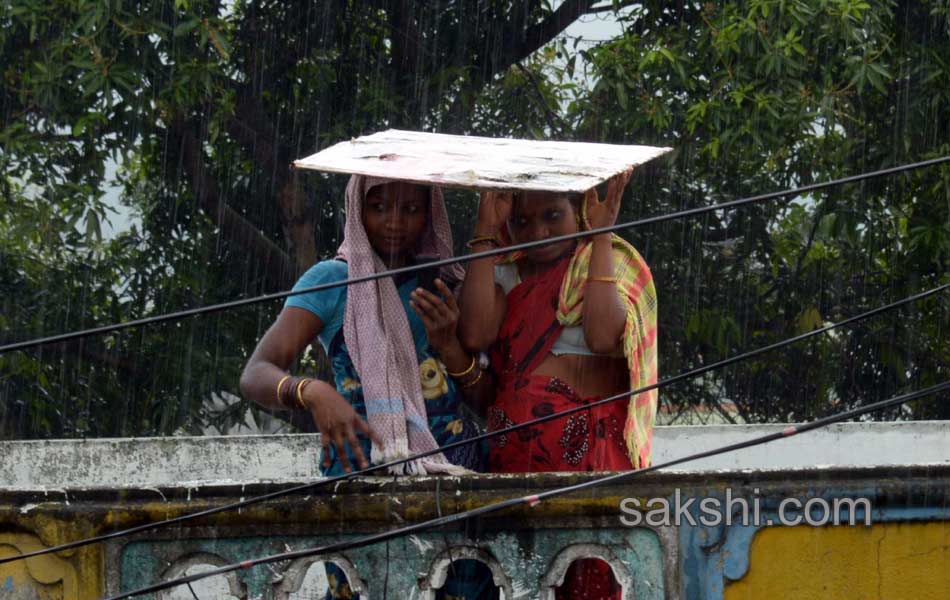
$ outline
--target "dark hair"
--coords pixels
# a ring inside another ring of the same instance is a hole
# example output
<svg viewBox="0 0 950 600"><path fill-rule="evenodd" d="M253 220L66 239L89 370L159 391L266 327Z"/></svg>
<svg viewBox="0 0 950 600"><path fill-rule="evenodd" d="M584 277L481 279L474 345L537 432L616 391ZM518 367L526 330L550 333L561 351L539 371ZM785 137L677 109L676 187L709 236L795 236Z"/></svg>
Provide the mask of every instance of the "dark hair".
<svg viewBox="0 0 950 600"><path fill-rule="evenodd" d="M581 207L581 202L584 197L584 193L572 192L541 192L544 193L554 195L560 197L566 197L574 209L579 212ZM526 191L522 190L519 190L512 192L513 203L523 201Z"/></svg>

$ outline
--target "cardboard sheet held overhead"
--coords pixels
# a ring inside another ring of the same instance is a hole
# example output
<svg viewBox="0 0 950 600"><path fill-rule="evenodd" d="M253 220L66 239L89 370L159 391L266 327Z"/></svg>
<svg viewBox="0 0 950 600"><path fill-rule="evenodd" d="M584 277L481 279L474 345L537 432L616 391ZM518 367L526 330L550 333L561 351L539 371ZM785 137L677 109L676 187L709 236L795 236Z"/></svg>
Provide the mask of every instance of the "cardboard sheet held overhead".
<svg viewBox="0 0 950 600"><path fill-rule="evenodd" d="M637 166L668 152L671 148L644 146L552 141L538 141L451 135L397 130L388 130L340 143L293 163L294 167L339 173L367 175L439 186L477 189L528 190L566 192L583 192L631 166Z"/></svg>

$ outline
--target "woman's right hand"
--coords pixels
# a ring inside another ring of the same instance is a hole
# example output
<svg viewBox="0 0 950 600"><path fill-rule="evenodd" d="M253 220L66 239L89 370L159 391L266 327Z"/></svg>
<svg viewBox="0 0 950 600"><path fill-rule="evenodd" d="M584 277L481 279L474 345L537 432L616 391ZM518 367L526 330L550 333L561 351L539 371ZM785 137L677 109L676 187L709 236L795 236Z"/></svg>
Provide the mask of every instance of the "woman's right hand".
<svg viewBox="0 0 950 600"><path fill-rule="evenodd" d="M315 380L304 389L303 398L311 413L320 434L321 445L323 449L323 468L329 468L330 464L329 445L333 444L344 472L351 472L352 468L346 449L346 444L350 446L360 469L368 468L369 462L363 452L357 437L357 432L363 433L381 448L382 440L374 430L359 415L350 404L332 385L320 380Z"/></svg>
<svg viewBox="0 0 950 600"><path fill-rule="evenodd" d="M477 223L475 229L475 236L493 236L498 234L511 214L511 210L513 197L511 192L482 191L480 198Z"/></svg>

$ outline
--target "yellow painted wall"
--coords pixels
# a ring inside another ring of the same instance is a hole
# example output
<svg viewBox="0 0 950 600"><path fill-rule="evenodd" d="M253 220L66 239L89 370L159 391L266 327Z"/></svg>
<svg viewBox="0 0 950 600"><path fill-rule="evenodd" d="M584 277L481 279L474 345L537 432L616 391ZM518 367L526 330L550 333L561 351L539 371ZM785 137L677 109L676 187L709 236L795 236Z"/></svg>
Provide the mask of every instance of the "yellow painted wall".
<svg viewBox="0 0 950 600"><path fill-rule="evenodd" d="M104 591L98 552L87 548L73 552L65 559L55 555L45 555L0 565L0 599L37 598L43 600L82 600L100 598ZM44 545L37 536L24 533L0 533L0 557L7 557L42 549Z"/></svg>
<svg viewBox="0 0 950 600"><path fill-rule="evenodd" d="M752 542L749 571L743 579L727 584L724 595L726 600L754 600L772 598L864 600L943 600L950 597L950 521L880 523L872 526L796 527L770 527L759 531Z"/></svg>

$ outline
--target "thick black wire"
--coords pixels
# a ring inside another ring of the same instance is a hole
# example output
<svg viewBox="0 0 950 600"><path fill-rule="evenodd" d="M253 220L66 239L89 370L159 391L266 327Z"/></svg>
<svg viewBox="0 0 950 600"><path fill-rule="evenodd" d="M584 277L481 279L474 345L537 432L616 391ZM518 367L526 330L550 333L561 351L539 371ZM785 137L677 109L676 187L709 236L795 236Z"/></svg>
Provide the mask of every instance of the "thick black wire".
<svg viewBox="0 0 950 600"><path fill-rule="evenodd" d="M533 506L546 499L609 483L627 480L646 473L712 456L761 445L823 427L871 412L902 404L950 389L950 380L927 388L814 420L805 424L790 425L781 431L761 436L744 441L697 453L634 471L625 471L536 494L515 498L384 532L368 535L350 542L339 542L322 546L281 553L235 563L207 571L154 584L103 599L108 600L118 600L167 589L198 580L260 565L328 553L339 553L425 530L481 516L522 504Z"/></svg>
<svg viewBox="0 0 950 600"><path fill-rule="evenodd" d="M437 260L421 265L412 265L350 279L294 290L290 290L170 313L119 323L8 344L0 346L0 355L13 351L46 344L59 343L134 327L181 319L284 298L295 295L322 291L334 288L413 272L424 267L439 267L508 253L616 231L732 208L791 195L797 195L825 188L950 162L950 155L937 158L879 170L799 187L758 195L705 207L690 209L561 236L503 247L462 256Z"/></svg>
<svg viewBox="0 0 950 600"><path fill-rule="evenodd" d="M574 408L449 444L441 448L403 459L256 497L247 500L178 517L55 546L12 557L0 558L1 564L126 536L254 504L396 466L469 443L474 443L625 398L632 395L655 389L723 367L831 330L896 308L902 305L945 290L949 285L943 285L933 289L789 339L662 380L655 384L606 398L591 404ZM526 244L427 263L427 266L447 264L510 252L518 248L526 248L625 228L738 205L831 186L950 161L948 156L803 187L760 195L719 205L675 213ZM0 353L34 345L64 341L64 336L70 339L173 318L191 316L218 309L302 293L312 292L412 271L417 266L411 266L350 280L195 309L109 326L0 347Z"/></svg>
<svg viewBox="0 0 950 600"><path fill-rule="evenodd" d="M661 380L654 384L601 399L586 405L582 405L504 428L483 433L468 439L456 441L436 449L419 453L409 457L281 490L226 505L93 537L74 541L14 556L0 557L0 565L6 563L136 534L240 508L300 492L314 489L386 469L469 444L475 443L579 412L698 376L756 356L763 353L779 349L804 340L889 311L950 289L950 283L940 286L799 335Z"/></svg>
<svg viewBox="0 0 950 600"><path fill-rule="evenodd" d="M200 600L200 599L193 588L190 582L186 584L193 597L193 600Z"/></svg>

